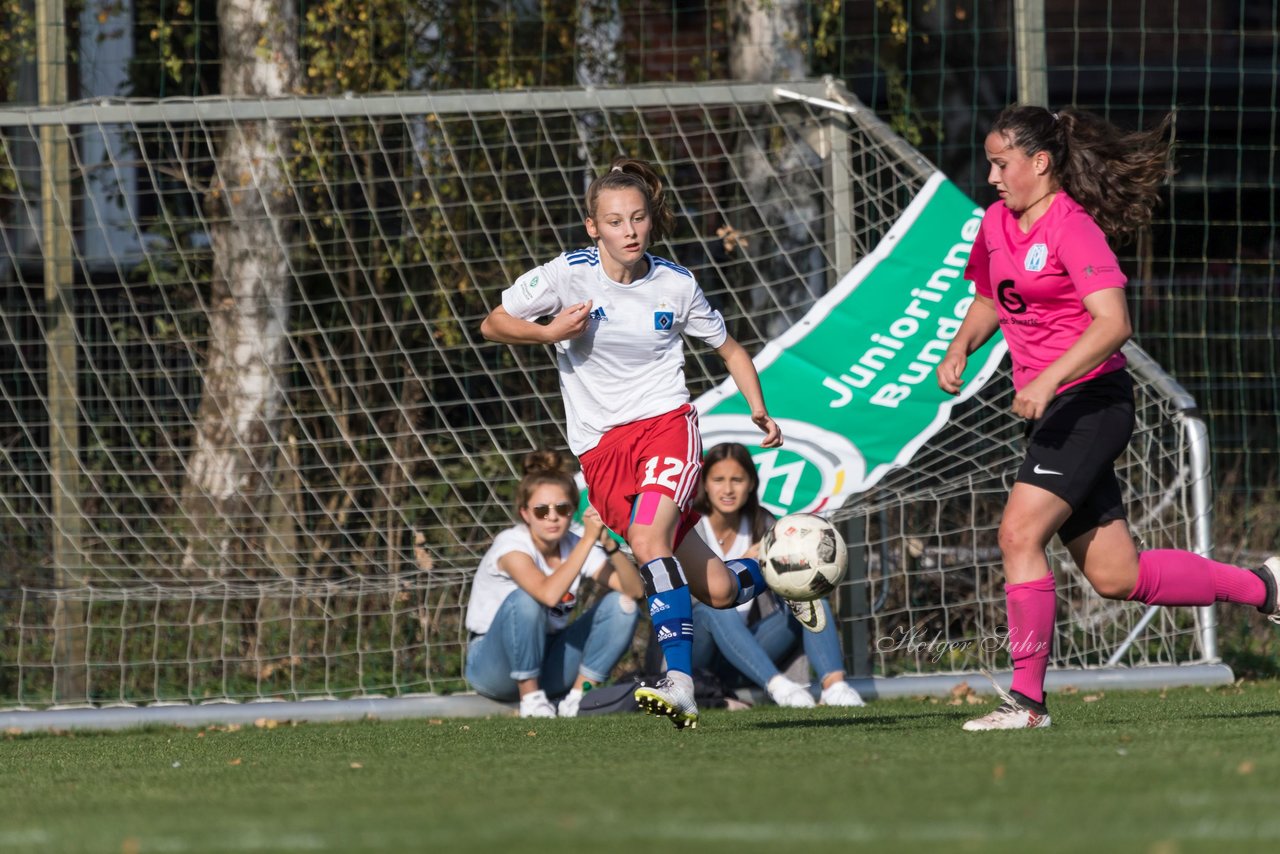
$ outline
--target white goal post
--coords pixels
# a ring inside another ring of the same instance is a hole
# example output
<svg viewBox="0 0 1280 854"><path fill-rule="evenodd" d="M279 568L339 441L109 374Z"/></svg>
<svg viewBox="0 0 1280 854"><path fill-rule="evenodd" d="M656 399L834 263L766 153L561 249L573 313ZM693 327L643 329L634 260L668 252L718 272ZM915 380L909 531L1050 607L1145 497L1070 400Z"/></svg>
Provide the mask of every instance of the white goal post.
<svg viewBox="0 0 1280 854"><path fill-rule="evenodd" d="M0 707L148 710L322 699L366 710L371 698L435 697L465 690L463 613L470 574L495 533L507 525L520 456L537 447L566 445L553 363L542 349L498 347L481 340L477 324L519 272L585 242L580 201L588 180L619 152L651 159L666 177L680 219L676 235L658 250L692 269L738 339L754 354L794 325L881 242L936 170L834 80L769 85L717 84L251 100L102 101L51 108L0 108L0 323L0 456ZM1002 609L994 529L1019 442L1003 373L961 406L913 458L837 511L854 548L853 573L837 596L855 683L871 695L935 692L1008 662L998 643ZM1230 681L1217 656L1212 609L1151 609L1092 596L1058 551L1060 620L1051 680L1177 684ZM1140 428L1120 470L1142 544L1211 551L1205 431L1188 396L1134 347ZM694 347L686 369L696 394L722 381L719 360Z"/></svg>

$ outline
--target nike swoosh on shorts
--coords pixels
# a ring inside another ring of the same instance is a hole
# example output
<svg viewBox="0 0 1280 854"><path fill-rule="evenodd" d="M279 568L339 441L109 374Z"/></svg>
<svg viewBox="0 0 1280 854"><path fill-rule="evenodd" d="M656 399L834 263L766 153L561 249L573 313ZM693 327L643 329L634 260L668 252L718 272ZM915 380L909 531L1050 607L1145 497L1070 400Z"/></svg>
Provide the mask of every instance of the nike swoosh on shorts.
<svg viewBox="0 0 1280 854"><path fill-rule="evenodd" d="M1055 475L1062 476L1062 472L1041 468L1040 464L1036 464L1033 469L1033 473L1040 475Z"/></svg>

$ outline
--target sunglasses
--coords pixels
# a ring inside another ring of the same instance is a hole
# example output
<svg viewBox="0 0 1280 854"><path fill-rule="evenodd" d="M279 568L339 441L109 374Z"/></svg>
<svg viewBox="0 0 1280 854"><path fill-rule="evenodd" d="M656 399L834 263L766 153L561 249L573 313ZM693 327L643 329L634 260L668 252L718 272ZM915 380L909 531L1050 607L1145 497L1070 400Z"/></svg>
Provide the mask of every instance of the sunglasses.
<svg viewBox="0 0 1280 854"><path fill-rule="evenodd" d="M574 509L573 505L567 502L550 505L546 504L535 505L530 507L531 510L536 519L543 520L547 518L549 514L553 509L559 517L566 518L570 517Z"/></svg>

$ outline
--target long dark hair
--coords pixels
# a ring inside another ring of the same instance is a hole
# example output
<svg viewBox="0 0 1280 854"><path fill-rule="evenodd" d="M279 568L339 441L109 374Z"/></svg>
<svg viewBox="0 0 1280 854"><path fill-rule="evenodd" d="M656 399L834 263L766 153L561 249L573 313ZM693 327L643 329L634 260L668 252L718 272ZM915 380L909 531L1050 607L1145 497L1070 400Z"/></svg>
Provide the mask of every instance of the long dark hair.
<svg viewBox="0 0 1280 854"><path fill-rule="evenodd" d="M675 216L667 199L663 182L654 169L646 161L625 157L617 157L611 162L609 170L594 179L586 190L585 207L587 216L595 220L598 198L601 191L632 188L640 191L647 201L649 214L652 220L650 244L655 244L674 232Z"/></svg>
<svg viewBox="0 0 1280 854"><path fill-rule="evenodd" d="M517 511L527 505L534 491L540 486L548 484L562 487L576 509L580 498L580 492L570 471L565 455L553 450L537 450L526 455L523 460L523 476L516 489Z"/></svg>
<svg viewBox="0 0 1280 854"><path fill-rule="evenodd" d="M1171 176L1172 114L1168 114L1151 130L1126 132L1095 114L1067 107L1055 113L1040 106L1014 105L1003 109L990 130L1003 135L1028 157L1042 151L1050 155L1050 176L1092 216L1102 230L1119 243L1125 243L1150 223L1161 185Z"/></svg>
<svg viewBox="0 0 1280 854"><path fill-rule="evenodd" d="M748 449L740 443L729 442L715 445L704 454L698 492L692 506L694 510L706 516L711 513L709 498L706 491L706 481L712 467L717 463L727 459L735 461L748 473L748 491L747 498L740 512L750 520L750 534L753 543L759 541L770 528L773 521L771 515L760 506L758 495L759 479L756 467Z"/></svg>

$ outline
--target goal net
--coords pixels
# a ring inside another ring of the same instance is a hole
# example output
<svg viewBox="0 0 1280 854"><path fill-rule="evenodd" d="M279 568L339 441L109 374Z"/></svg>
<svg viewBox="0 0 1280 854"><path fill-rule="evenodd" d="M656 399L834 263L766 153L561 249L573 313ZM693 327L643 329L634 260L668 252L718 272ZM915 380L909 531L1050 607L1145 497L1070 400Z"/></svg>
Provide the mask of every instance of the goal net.
<svg viewBox="0 0 1280 854"><path fill-rule="evenodd" d="M331 99L122 101L0 111L0 275L5 285L0 303L0 526L0 704L17 707L394 696L461 690L466 634L462 624L470 575L493 536L509 523L521 455L538 447L565 447L563 413L551 360L542 348L493 346L478 336L479 322L521 271L585 243L580 201L589 180L620 152L653 160L666 178L680 218L677 234L657 250L691 269L738 339L754 354L792 328L878 246L930 179L933 168L834 82L786 85L693 85L620 89L390 95ZM997 644L1003 604L993 532L1020 440L1008 412L1008 378L996 376L903 464L838 509L855 545L855 571L839 593L841 616L880 676L977 670L1007 661ZM1189 448L1188 404L1154 366L1139 376L1139 434L1121 468L1138 535L1146 546L1206 547L1202 466ZM1214 659L1211 611L1158 611L1098 600L1063 569L1056 666L1176 664ZM686 370L696 394L724 380L719 359L695 348Z"/></svg>

